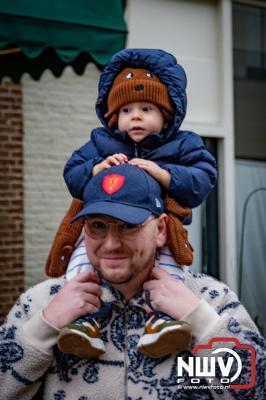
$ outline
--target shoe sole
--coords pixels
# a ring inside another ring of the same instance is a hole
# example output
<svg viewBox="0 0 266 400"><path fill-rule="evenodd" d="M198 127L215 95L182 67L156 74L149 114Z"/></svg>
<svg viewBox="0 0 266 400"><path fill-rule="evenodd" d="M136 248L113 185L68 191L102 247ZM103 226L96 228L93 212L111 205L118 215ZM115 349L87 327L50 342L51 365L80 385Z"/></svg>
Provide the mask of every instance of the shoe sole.
<svg viewBox="0 0 266 400"><path fill-rule="evenodd" d="M191 333L189 328L187 329L182 326L178 330L176 326L171 326L164 329L164 333L160 332L152 334L146 334L140 338L139 342L137 346L138 350L144 354L152 358L157 358L165 356L171 354L178 353L190 347L192 338Z"/></svg>
<svg viewBox="0 0 266 400"><path fill-rule="evenodd" d="M72 330L68 328L63 328L60 333L57 343L59 348L62 352L78 356L79 357L88 359L100 356L100 355L105 353L105 348L103 343L101 339L88 337L85 333L76 330Z"/></svg>

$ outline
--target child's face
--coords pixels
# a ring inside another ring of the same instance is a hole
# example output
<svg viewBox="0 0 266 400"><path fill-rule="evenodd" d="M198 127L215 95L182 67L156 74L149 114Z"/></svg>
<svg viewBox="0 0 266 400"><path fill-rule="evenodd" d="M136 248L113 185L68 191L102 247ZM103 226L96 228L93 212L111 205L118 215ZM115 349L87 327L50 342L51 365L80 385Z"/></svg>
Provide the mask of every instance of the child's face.
<svg viewBox="0 0 266 400"><path fill-rule="evenodd" d="M161 112L159 108L155 104L148 102L133 102L125 105L120 108L118 116L118 127L120 131L126 131L130 137L134 142L139 142L148 135L155 132L157 133L161 132L166 125Z"/></svg>

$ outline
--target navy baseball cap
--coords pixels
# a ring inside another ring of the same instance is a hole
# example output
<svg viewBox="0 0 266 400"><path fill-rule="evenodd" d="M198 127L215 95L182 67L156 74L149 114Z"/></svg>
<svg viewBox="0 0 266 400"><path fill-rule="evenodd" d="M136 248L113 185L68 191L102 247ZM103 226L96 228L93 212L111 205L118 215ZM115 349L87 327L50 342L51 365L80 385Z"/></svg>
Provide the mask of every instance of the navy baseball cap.
<svg viewBox="0 0 266 400"><path fill-rule="evenodd" d="M152 214L159 216L164 212L164 203L162 199L161 187L158 182L141 168L127 164L114 166L96 175L89 181L84 190L83 195L84 207L71 222L85 216L95 214L110 216L131 224L141 224Z"/></svg>

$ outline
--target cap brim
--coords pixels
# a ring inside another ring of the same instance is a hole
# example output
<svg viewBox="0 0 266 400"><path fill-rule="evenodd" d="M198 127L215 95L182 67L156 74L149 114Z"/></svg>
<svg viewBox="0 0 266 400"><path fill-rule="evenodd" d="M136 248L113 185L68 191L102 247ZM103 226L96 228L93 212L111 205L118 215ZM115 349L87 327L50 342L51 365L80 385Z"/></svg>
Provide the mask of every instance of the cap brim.
<svg viewBox="0 0 266 400"><path fill-rule="evenodd" d="M73 218L71 222L73 222L82 217L93 214L109 216L123 221L132 224L141 224L152 214L151 211L141 208L130 206L124 204L109 202L101 201L103 202L92 203L86 206L86 204L81 212L80 212Z"/></svg>

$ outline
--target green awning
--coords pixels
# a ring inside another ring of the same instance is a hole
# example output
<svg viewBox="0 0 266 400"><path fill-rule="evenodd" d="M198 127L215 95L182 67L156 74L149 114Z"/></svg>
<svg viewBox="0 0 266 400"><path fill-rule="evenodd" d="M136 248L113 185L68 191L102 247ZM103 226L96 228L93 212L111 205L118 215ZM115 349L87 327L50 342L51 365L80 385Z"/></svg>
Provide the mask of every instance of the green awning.
<svg viewBox="0 0 266 400"><path fill-rule="evenodd" d="M19 56L14 49L20 48L21 52L20 58L25 70L29 60L44 61L56 54L61 64L72 64L80 55L88 60L92 60L100 67L105 65L114 53L125 47L127 29L124 19L124 0L118 0L8 0L0 0L0 69L3 69L2 63L9 63Z"/></svg>

